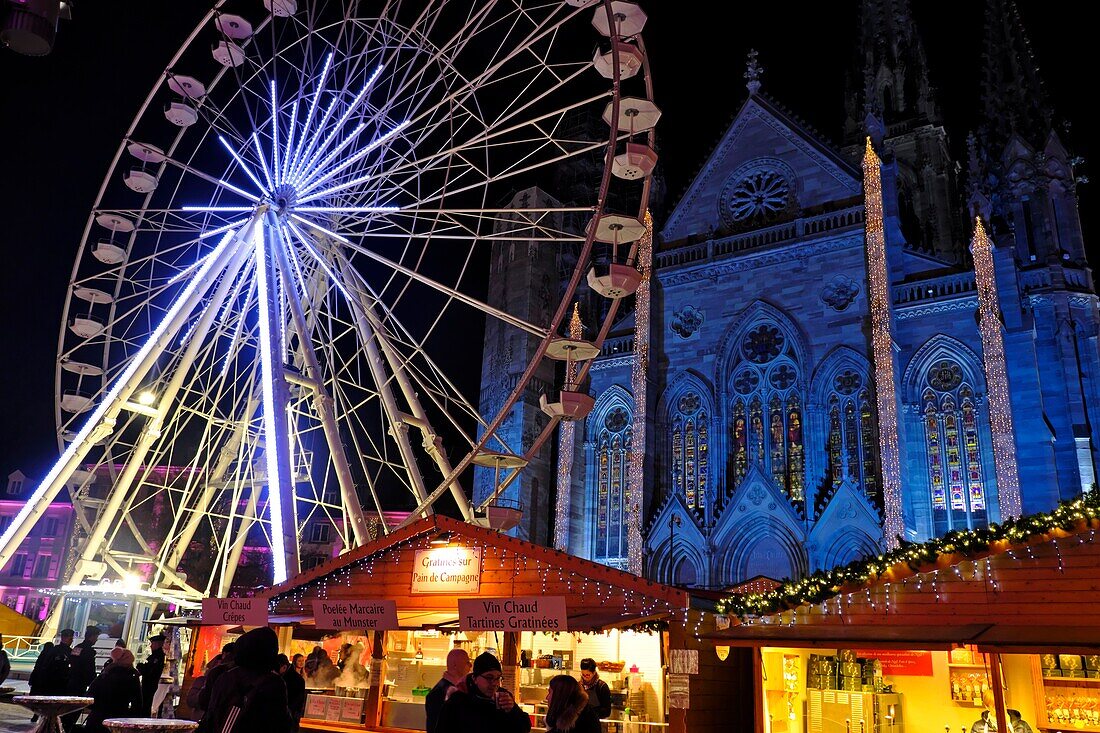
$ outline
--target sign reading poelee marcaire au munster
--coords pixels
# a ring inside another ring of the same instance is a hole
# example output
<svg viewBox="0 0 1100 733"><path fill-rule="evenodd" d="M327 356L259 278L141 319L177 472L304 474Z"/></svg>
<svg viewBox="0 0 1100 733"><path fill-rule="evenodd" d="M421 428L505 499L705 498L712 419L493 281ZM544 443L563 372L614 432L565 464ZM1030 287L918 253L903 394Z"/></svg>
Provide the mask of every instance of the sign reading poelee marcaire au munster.
<svg viewBox="0 0 1100 733"><path fill-rule="evenodd" d="M204 624L225 625L264 626L268 625L268 607L266 598L204 598L202 602L202 620Z"/></svg>
<svg viewBox="0 0 1100 733"><path fill-rule="evenodd" d="M312 605L316 628L335 631L348 630L395 630L399 628L396 604L394 600L325 600L313 600Z"/></svg>
<svg viewBox="0 0 1100 733"><path fill-rule="evenodd" d="M458 599L459 619L459 628L464 631L530 631L563 632L568 630L566 600L560 596L537 596L531 597Z"/></svg>
<svg viewBox="0 0 1100 733"><path fill-rule="evenodd" d="M479 592L481 568L481 548L444 546L427 550L418 550L415 554L411 590L412 594L439 593L458 594Z"/></svg>

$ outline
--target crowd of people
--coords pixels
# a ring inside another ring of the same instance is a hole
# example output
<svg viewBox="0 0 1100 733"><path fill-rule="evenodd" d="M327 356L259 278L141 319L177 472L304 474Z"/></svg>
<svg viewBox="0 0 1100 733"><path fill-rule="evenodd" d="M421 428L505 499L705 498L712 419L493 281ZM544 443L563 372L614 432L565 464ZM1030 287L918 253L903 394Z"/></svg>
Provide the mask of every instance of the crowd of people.
<svg viewBox="0 0 1100 733"><path fill-rule="evenodd" d="M31 695L63 695L92 697L95 702L88 708L83 730L89 733L108 733L102 721L115 717L149 717L151 706L164 669L165 655L162 647L166 637L159 634L150 637L150 654L145 662L137 663L133 652L126 648L122 640L117 641L102 669L96 667L96 644L102 631L96 626L88 626L82 641L74 646L75 630L62 629L57 645L49 642L43 645L29 678ZM64 731L73 731L83 712L78 711L62 717Z"/></svg>
<svg viewBox="0 0 1100 733"><path fill-rule="evenodd" d="M483 733L527 733L531 728L531 719L520 707L511 693L502 687L503 670L499 661L492 653L483 652L472 663L466 650L457 648L450 651L446 660L446 671L425 698L427 733L467 733L474 730ZM549 733L600 733L600 719L610 713L610 690L599 678L594 660L586 659L581 662L583 683L566 673L551 678L547 696L546 726Z"/></svg>

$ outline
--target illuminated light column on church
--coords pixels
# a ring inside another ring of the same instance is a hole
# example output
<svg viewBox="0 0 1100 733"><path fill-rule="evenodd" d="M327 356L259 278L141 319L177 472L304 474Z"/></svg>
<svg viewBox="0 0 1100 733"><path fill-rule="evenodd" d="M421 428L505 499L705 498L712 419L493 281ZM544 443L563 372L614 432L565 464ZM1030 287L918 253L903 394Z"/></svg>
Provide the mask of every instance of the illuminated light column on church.
<svg viewBox="0 0 1100 733"><path fill-rule="evenodd" d="M887 547L891 549L897 547L904 530L901 495L898 407L895 382L896 368L890 304L890 283L885 242L881 177L881 162L867 137L863 166L865 210L865 244L867 256L868 283L872 332L872 351L876 394L884 515L884 534Z"/></svg>
<svg viewBox="0 0 1100 733"><path fill-rule="evenodd" d="M1021 516L1022 509L1015 446L1015 438L1008 385L1001 317L998 301L991 241L986 232L980 217L975 217L975 227L971 247L974 262L979 314L979 330L982 344L984 369L987 385L995 474L1002 520Z"/></svg>
<svg viewBox="0 0 1100 733"><path fill-rule="evenodd" d="M643 474L646 451L646 413L649 354L650 288L652 265L652 242L653 222L651 214L647 210L644 216L645 231L638 243L636 265L641 273L641 282L635 294L635 355L632 371L632 390L634 401L634 408L632 432L632 447L628 477L626 504L627 511L626 522L628 550L628 570L635 575L643 575L643 541L641 531L641 522L643 494Z"/></svg>
<svg viewBox="0 0 1100 733"><path fill-rule="evenodd" d="M557 474L557 495L555 511L555 529L554 548L564 551L568 551L572 474L572 470L574 458L575 424L573 420L565 420L559 423L559 456ZM569 326L569 339L580 340L583 334L583 328L579 312L579 303L575 303ZM571 360L567 362L566 389L574 389L578 368L576 363Z"/></svg>

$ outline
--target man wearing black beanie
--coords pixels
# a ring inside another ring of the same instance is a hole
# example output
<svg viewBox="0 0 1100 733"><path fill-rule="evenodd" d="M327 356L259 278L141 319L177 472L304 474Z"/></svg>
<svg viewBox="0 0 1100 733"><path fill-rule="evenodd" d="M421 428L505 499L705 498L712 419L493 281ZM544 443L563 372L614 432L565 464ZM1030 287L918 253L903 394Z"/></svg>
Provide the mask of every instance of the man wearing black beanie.
<svg viewBox="0 0 1100 733"><path fill-rule="evenodd" d="M438 733L526 733L531 729L530 718L519 706L509 691L501 689L502 667L497 658L487 651L475 658L472 673L450 690L441 712L437 729Z"/></svg>

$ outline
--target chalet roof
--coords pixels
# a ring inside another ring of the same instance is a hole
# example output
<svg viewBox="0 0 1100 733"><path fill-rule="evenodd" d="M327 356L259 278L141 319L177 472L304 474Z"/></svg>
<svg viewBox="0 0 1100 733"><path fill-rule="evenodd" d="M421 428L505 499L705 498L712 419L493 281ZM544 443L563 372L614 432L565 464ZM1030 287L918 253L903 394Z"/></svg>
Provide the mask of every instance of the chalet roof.
<svg viewBox="0 0 1100 733"><path fill-rule="evenodd" d="M639 576L438 514L417 521L318 566L266 591L275 614L292 614L310 611L311 600L322 598L369 599L395 599L402 619L420 616L424 626L448 626L457 620L456 596L412 594L411 581L415 550L431 549L431 540L445 534L451 545L482 548L481 596L513 596L566 595L571 630L598 630L666 617L689 608L690 598L687 591L645 580Z"/></svg>

